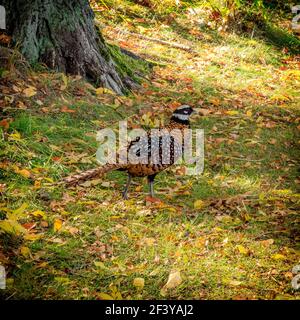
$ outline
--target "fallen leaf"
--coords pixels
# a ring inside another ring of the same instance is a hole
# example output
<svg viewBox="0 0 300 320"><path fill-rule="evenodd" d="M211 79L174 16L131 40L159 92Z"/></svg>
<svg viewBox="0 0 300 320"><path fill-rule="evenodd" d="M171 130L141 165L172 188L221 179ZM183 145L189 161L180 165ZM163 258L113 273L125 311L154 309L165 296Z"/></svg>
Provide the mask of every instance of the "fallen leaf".
<svg viewBox="0 0 300 320"><path fill-rule="evenodd" d="M137 288L141 290L142 289L143 289L145 282L146 281L142 278L135 278L133 281L133 285Z"/></svg>
<svg viewBox="0 0 300 320"><path fill-rule="evenodd" d="M0 121L0 126L4 128L5 130L9 129L9 121L6 119L2 119L4 120Z"/></svg>
<svg viewBox="0 0 300 320"><path fill-rule="evenodd" d="M286 256L285 256L281 254L274 254L273 256L272 254L272 259L277 260L286 260Z"/></svg>
<svg viewBox="0 0 300 320"><path fill-rule="evenodd" d="M181 284L182 282L182 280L181 275L179 271L171 271L171 273L169 275L168 280L164 287L164 289L171 289L175 288Z"/></svg>
<svg viewBox="0 0 300 320"><path fill-rule="evenodd" d="M267 247L273 244L274 243L274 239L269 239L267 240L263 240L259 242L264 246Z"/></svg>
<svg viewBox="0 0 300 320"><path fill-rule="evenodd" d="M39 240L42 236L42 234L37 234L29 233L24 236L24 240L30 241L34 241Z"/></svg>
<svg viewBox="0 0 300 320"><path fill-rule="evenodd" d="M95 91L97 95L108 94L114 94L116 93L111 90L107 88L100 87L95 90Z"/></svg>
<svg viewBox="0 0 300 320"><path fill-rule="evenodd" d="M194 203L194 209L202 209L204 206L204 201L200 200L196 200Z"/></svg>
<svg viewBox="0 0 300 320"><path fill-rule="evenodd" d="M55 219L54 224L54 228L53 226L54 232L55 232L59 231L62 227L62 220L58 219Z"/></svg>
<svg viewBox="0 0 300 320"><path fill-rule="evenodd" d="M114 298L108 294L104 293L97 293L97 296L102 300L114 300Z"/></svg>
<svg viewBox="0 0 300 320"><path fill-rule="evenodd" d="M240 113L238 111L234 110L229 110L225 112L227 115L232 115L230 116L237 115Z"/></svg>
<svg viewBox="0 0 300 320"><path fill-rule="evenodd" d="M27 87L27 88L23 90L24 95L28 98L29 98L36 95L37 93L36 88L32 86L31 86Z"/></svg>
<svg viewBox="0 0 300 320"><path fill-rule="evenodd" d="M60 110L61 112L66 113L75 113L76 111L72 109L70 109L66 106L63 106Z"/></svg>
<svg viewBox="0 0 300 320"><path fill-rule="evenodd" d="M75 235L79 233L79 229L75 227L72 227L68 228L68 231L73 235Z"/></svg>
<svg viewBox="0 0 300 320"><path fill-rule="evenodd" d="M248 255L249 251L249 250L244 247L245 246L239 245L238 244L237 248L239 252L240 253L244 255Z"/></svg>
<svg viewBox="0 0 300 320"><path fill-rule="evenodd" d="M145 201L146 199L146 203L160 203L163 202L159 199L154 197L148 196L146 196Z"/></svg>
<svg viewBox="0 0 300 320"><path fill-rule="evenodd" d="M16 168L15 171L15 173L19 174L24 177L26 178L30 178L31 176L31 175L30 171L26 169L22 169Z"/></svg>
<svg viewBox="0 0 300 320"><path fill-rule="evenodd" d="M213 112L209 109L201 108L195 108L196 112L200 113L201 115L206 116L211 113Z"/></svg>
<svg viewBox="0 0 300 320"><path fill-rule="evenodd" d="M156 240L154 239L156 238L144 238L140 240L139 243L141 246L153 246Z"/></svg>
<svg viewBox="0 0 300 320"><path fill-rule="evenodd" d="M234 280L232 280L227 283L231 286L238 286L242 284L242 282L240 281Z"/></svg>
<svg viewBox="0 0 300 320"><path fill-rule="evenodd" d="M31 252L29 248L25 246L23 246L20 248L20 252L22 256L26 258L30 258L31 256Z"/></svg>
<svg viewBox="0 0 300 320"><path fill-rule="evenodd" d="M45 219L46 218L46 214L42 211L41 210L37 210L33 212L32 215L36 217Z"/></svg>
<svg viewBox="0 0 300 320"><path fill-rule="evenodd" d="M104 264L103 262L99 261L94 261L94 265L98 268L104 269L108 269L107 268Z"/></svg>
<svg viewBox="0 0 300 320"><path fill-rule="evenodd" d="M20 141L21 139L21 134L19 132L15 131L15 132L9 135L9 140Z"/></svg>
<svg viewBox="0 0 300 320"><path fill-rule="evenodd" d="M69 278L65 277L55 277L54 280L58 282L63 284L67 284L71 283L71 280Z"/></svg>

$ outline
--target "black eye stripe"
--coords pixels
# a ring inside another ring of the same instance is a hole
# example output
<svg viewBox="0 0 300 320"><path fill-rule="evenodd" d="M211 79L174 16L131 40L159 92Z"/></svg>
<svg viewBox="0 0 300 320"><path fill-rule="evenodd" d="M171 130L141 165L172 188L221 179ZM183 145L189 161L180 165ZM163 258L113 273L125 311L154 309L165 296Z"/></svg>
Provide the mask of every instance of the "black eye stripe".
<svg viewBox="0 0 300 320"><path fill-rule="evenodd" d="M178 114L188 114L192 112L192 110L190 109L182 109L180 110L175 110L175 112L173 113Z"/></svg>

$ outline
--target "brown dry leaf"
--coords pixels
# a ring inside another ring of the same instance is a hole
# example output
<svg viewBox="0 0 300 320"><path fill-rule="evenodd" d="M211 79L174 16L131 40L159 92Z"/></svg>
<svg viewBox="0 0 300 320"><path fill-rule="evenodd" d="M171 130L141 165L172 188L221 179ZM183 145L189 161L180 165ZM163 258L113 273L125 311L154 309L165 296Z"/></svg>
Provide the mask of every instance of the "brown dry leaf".
<svg viewBox="0 0 300 320"><path fill-rule="evenodd" d="M266 239L268 240L263 240L259 242L264 246L267 247L273 244L274 243L274 239Z"/></svg>
<svg viewBox="0 0 300 320"><path fill-rule="evenodd" d="M149 196L146 196L145 201L146 199L146 205L149 205L153 203L162 203L162 201L160 199Z"/></svg>
<svg viewBox="0 0 300 320"><path fill-rule="evenodd" d="M268 143L274 145L278 142L277 141L275 138L273 138L269 140Z"/></svg>
<svg viewBox="0 0 300 320"><path fill-rule="evenodd" d="M144 238L139 241L139 245L144 246L153 246L156 240L154 239L156 238Z"/></svg>
<svg viewBox="0 0 300 320"><path fill-rule="evenodd" d="M4 192L6 188L6 184L0 184L0 194Z"/></svg>
<svg viewBox="0 0 300 320"><path fill-rule="evenodd" d="M9 124L10 126L8 119L2 119L4 120L0 121L0 126L2 127L6 130L10 129L9 128Z"/></svg>
<svg viewBox="0 0 300 320"><path fill-rule="evenodd" d="M47 221L41 221L40 225L42 226L40 227L47 228L49 225Z"/></svg>
<svg viewBox="0 0 300 320"><path fill-rule="evenodd" d="M206 116L211 113L212 113L212 111L208 109L202 108L195 108L196 112L197 112L202 115L205 116Z"/></svg>
<svg viewBox="0 0 300 320"><path fill-rule="evenodd" d="M211 98L209 102L215 106L220 106L221 101L219 100L221 99L215 98Z"/></svg>
<svg viewBox="0 0 300 320"><path fill-rule="evenodd" d="M70 234L74 235L78 234L80 230L78 228L74 227L70 227L67 229L70 233Z"/></svg>
<svg viewBox="0 0 300 320"><path fill-rule="evenodd" d="M72 109L70 109L66 106L63 106L60 110L61 112L66 113L75 113L76 111Z"/></svg>

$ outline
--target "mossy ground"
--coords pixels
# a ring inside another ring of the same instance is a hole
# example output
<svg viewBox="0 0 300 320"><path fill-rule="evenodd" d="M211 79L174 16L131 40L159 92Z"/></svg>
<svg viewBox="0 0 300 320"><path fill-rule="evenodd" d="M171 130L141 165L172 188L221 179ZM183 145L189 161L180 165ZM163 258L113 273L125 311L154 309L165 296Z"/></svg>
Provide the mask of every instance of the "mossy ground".
<svg viewBox="0 0 300 320"><path fill-rule="evenodd" d="M115 45L119 45L157 63L141 90L127 97L118 97L111 94L96 94L94 89L81 79L48 72L30 73L24 81L8 71L1 80L4 90L1 98L4 114L0 144L2 191L0 201L0 212L3 218L8 210L19 208L24 202L28 205L19 221L28 229L25 239L1 235L0 260L8 270L7 289L0 292L5 299L100 299L104 292L113 298L136 299L299 299L299 293L291 287L292 268L299 263L299 196L297 192L299 181L297 169L299 154L299 75L297 58L283 53L262 40L206 29L196 29L196 22L186 15L173 16L170 24L136 15L135 19L101 18L107 25L103 34ZM169 116L173 108L180 103L190 104L200 111L193 119L192 127L205 129L205 169L201 176L187 176L175 167L157 176L155 187L161 203L145 202L146 181L137 179L130 192L128 201L122 200L121 194L126 178L123 172L112 172L94 186L69 189L48 185L70 173L95 166L96 133L100 128L117 126L119 120L128 119L131 126L153 124L160 115ZM156 38L192 46L196 54L121 34L116 31L116 26ZM167 291L162 290L172 269L180 272L183 282L174 289ZM145 285L142 290L133 285L134 278L144 278ZM37 93L30 97L23 90L32 85ZM194 206L196 200L202 200L201 206ZM107 10L108 17L114 16Z"/></svg>

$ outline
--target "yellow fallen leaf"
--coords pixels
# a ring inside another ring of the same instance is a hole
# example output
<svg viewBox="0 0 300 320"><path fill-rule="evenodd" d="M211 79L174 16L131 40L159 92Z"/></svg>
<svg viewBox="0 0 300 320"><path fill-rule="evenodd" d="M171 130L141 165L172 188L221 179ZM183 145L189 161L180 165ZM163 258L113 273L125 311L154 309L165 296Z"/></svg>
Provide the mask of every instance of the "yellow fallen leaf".
<svg viewBox="0 0 300 320"><path fill-rule="evenodd" d="M237 248L240 253L246 255L249 253L249 250L244 247L245 246L239 245L238 244Z"/></svg>
<svg viewBox="0 0 300 320"><path fill-rule="evenodd" d="M241 281L233 280L231 282L230 280L228 284L231 286L238 286L242 284L242 282Z"/></svg>
<svg viewBox="0 0 300 320"><path fill-rule="evenodd" d="M140 241L141 245L152 246L153 246L155 242L155 238L145 238Z"/></svg>
<svg viewBox="0 0 300 320"><path fill-rule="evenodd" d="M18 209L12 211L9 215L10 219L14 219L15 220L19 218L23 215L25 211L28 206L28 204L27 203L23 203Z"/></svg>
<svg viewBox="0 0 300 320"><path fill-rule="evenodd" d="M19 132L17 131L15 131L15 132L9 135L9 140L19 141L21 140L21 136Z"/></svg>
<svg viewBox="0 0 300 320"><path fill-rule="evenodd" d="M274 254L273 256L272 254L272 259L277 260L286 260L286 256L285 256L281 254Z"/></svg>
<svg viewBox="0 0 300 320"><path fill-rule="evenodd" d="M23 90L24 95L28 98L29 98L37 94L36 88L32 86L29 86L29 87Z"/></svg>
<svg viewBox="0 0 300 320"><path fill-rule="evenodd" d="M136 288L140 289L143 289L145 282L146 281L142 278L136 278L133 280L133 284Z"/></svg>
<svg viewBox="0 0 300 320"><path fill-rule="evenodd" d="M21 175L26 178L29 178L31 175L30 171L26 169L18 169L14 171L16 172L16 173Z"/></svg>
<svg viewBox="0 0 300 320"><path fill-rule="evenodd" d="M100 87L95 90L97 95L108 94L115 94L113 91L107 88Z"/></svg>
<svg viewBox="0 0 300 320"><path fill-rule="evenodd" d="M13 234L18 235L19 235L22 233L26 233L26 229L21 226L17 221L13 220L3 220L1 221L0 222L0 232L2 231Z"/></svg>
<svg viewBox="0 0 300 320"><path fill-rule="evenodd" d="M29 248L25 246L22 246L20 249L20 253L26 258L32 257L31 256L31 252Z"/></svg>
<svg viewBox="0 0 300 320"><path fill-rule="evenodd" d="M43 236L40 234L35 234L29 233L25 235L24 238L25 240L30 241L34 241L38 240Z"/></svg>
<svg viewBox="0 0 300 320"><path fill-rule="evenodd" d="M64 74L62 74L62 77L63 83L60 88L61 91L64 91L68 86L68 79L66 75Z"/></svg>
<svg viewBox="0 0 300 320"><path fill-rule="evenodd" d="M233 115L237 115L240 113L238 111L234 110L229 110L225 112L227 113L226 114L233 116Z"/></svg>
<svg viewBox="0 0 300 320"><path fill-rule="evenodd" d="M61 229L62 225L62 220L59 219L55 219L54 224L54 228L53 226L54 232L60 231L59 230Z"/></svg>
<svg viewBox="0 0 300 320"><path fill-rule="evenodd" d="M42 211L41 210L37 210L33 212L32 215L36 217L45 219L46 218L46 214Z"/></svg>
<svg viewBox="0 0 300 320"><path fill-rule="evenodd" d="M71 282L71 280L69 278L65 277L55 277L54 280L60 283L65 284L70 284Z"/></svg>
<svg viewBox="0 0 300 320"><path fill-rule="evenodd" d="M94 261L94 265L98 268L104 269L108 269L107 268L104 264L103 262L99 261Z"/></svg>
<svg viewBox="0 0 300 320"><path fill-rule="evenodd" d="M171 271L171 273L169 275L167 283L165 284L164 289L170 289L174 288L178 286L182 283L182 280L181 275L179 271Z"/></svg>
<svg viewBox="0 0 300 320"><path fill-rule="evenodd" d="M104 293L98 293L97 296L102 300L114 300L114 298L108 294Z"/></svg>
<svg viewBox="0 0 300 320"><path fill-rule="evenodd" d="M204 201L200 200L196 200L194 203L194 209L202 209L204 206Z"/></svg>
<svg viewBox="0 0 300 320"><path fill-rule="evenodd" d="M32 215L38 218L42 218L45 219L46 217L46 215L44 211L40 210L35 210L37 211L32 212Z"/></svg>
<svg viewBox="0 0 300 320"><path fill-rule="evenodd" d="M251 117L252 115L252 111L248 110L246 113L247 118L248 117Z"/></svg>

